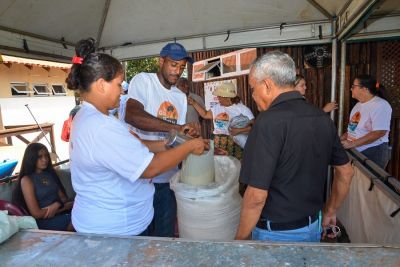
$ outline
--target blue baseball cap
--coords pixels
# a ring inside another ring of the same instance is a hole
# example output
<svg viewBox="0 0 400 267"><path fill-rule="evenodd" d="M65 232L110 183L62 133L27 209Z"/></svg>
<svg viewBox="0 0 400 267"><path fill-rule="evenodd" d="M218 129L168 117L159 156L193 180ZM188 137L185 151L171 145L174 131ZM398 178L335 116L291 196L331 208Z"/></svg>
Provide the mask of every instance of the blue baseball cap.
<svg viewBox="0 0 400 267"><path fill-rule="evenodd" d="M186 50L181 44L177 43L169 43L163 47L160 53L160 56L163 57L169 57L174 60L178 61L184 59L185 59L190 63L192 64L194 62L193 60L188 54Z"/></svg>

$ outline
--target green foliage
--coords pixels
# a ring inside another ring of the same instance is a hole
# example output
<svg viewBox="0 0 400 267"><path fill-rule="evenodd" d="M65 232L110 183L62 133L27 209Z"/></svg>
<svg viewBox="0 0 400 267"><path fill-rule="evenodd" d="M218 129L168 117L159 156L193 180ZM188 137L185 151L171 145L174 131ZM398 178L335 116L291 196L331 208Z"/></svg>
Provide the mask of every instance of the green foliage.
<svg viewBox="0 0 400 267"><path fill-rule="evenodd" d="M141 72L145 72L154 73L158 71L158 57L154 57L150 58L146 58L134 60L127 61L126 64L126 80L129 82L132 78L132 77Z"/></svg>

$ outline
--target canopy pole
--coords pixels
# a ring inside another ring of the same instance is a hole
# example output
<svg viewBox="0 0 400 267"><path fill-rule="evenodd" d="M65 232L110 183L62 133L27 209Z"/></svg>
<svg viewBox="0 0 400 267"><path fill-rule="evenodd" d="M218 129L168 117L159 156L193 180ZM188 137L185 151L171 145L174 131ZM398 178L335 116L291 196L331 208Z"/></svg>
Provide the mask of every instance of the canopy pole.
<svg viewBox="0 0 400 267"><path fill-rule="evenodd" d="M331 70L331 97L330 102L337 102L336 95L336 90L337 68L337 38L335 37L333 38L332 39L332 49L331 53L332 57ZM333 175L331 166L329 164L327 176L326 191L326 199L329 199L331 192ZM332 33L335 34L336 32L336 18L334 18L332 22ZM330 111L330 116L333 121L335 120L335 110Z"/></svg>
<svg viewBox="0 0 400 267"><path fill-rule="evenodd" d="M336 95L337 65L337 39L336 37L332 39L332 49L331 56L332 54L331 73L331 97L330 102L337 102ZM336 33L336 17L332 22L332 33ZM333 121L335 120L335 110L330 111L330 116Z"/></svg>
<svg viewBox="0 0 400 267"><path fill-rule="evenodd" d="M338 133L340 137L343 133L343 125L344 107L344 103L345 77L346 57L346 40L342 40L341 43L341 50L340 79L340 83L339 102L339 106L338 127Z"/></svg>
<svg viewBox="0 0 400 267"><path fill-rule="evenodd" d="M128 62L127 61L123 61L124 71L124 80L128 82L128 83L131 82L127 80L127 71L128 63L127 65Z"/></svg>

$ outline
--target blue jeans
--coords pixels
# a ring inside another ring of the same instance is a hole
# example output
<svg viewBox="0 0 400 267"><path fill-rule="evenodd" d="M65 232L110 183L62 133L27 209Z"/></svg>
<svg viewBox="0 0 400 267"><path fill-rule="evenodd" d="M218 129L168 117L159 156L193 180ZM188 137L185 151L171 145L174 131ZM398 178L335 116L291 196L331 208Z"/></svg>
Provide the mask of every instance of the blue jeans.
<svg viewBox="0 0 400 267"><path fill-rule="evenodd" d="M252 240L262 240L276 242L320 242L322 229L320 226L320 222L318 219L314 221L316 222L311 223L311 219L309 225L302 228L295 229L291 230L281 231L271 231L269 225L270 221L267 222L267 229L262 229L255 227L252 232Z"/></svg>
<svg viewBox="0 0 400 267"><path fill-rule="evenodd" d="M391 150L388 145L388 143L383 143L377 146L371 147L361 152L363 154L369 159L375 163L383 169L385 169L387 164L391 157Z"/></svg>
<svg viewBox="0 0 400 267"><path fill-rule="evenodd" d="M177 208L176 201L174 193L170 188L168 183L154 183L155 191L153 203L154 209L154 220L153 218L154 228L150 234L151 236L166 237L174 237L175 233L175 225L177 212Z"/></svg>

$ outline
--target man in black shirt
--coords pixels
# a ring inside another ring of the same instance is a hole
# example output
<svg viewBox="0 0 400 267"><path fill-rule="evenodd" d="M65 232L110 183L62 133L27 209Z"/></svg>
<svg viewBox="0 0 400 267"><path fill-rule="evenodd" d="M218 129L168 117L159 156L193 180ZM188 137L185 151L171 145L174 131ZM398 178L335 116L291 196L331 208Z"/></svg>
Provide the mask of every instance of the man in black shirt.
<svg viewBox="0 0 400 267"><path fill-rule="evenodd" d="M307 103L299 93L293 90L295 79L295 65L292 59L288 55L278 51L274 51L266 54L254 63L249 74L249 83L252 89L252 95L260 111L246 144L240 177L240 181L248 186L244 195L239 226L236 239L247 239L252 232L252 239L276 241L305 242L319 242L322 230L320 216L323 205L324 185L326 181L328 165L332 165L335 170L331 196L327 202L323 211L322 226L336 225L336 212L348 192L353 172L349 159L341 144L334 125L330 118L321 110Z"/></svg>

